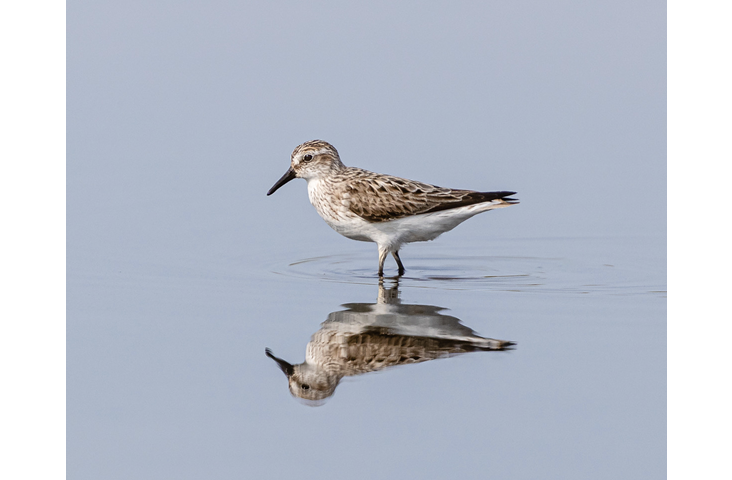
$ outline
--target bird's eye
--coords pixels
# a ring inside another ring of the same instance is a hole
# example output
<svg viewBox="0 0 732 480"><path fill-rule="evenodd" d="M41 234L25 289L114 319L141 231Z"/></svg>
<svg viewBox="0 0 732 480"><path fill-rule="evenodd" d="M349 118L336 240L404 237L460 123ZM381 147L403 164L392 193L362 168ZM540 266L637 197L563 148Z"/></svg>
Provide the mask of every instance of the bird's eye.
<svg viewBox="0 0 732 480"><path fill-rule="evenodd" d="M307 162L312 160L313 156L310 154L308 154L303 157L303 161Z"/></svg>
<svg viewBox="0 0 732 480"><path fill-rule="evenodd" d="M310 388L310 386L306 384L301 385L301 387L303 390L309 390Z"/></svg>

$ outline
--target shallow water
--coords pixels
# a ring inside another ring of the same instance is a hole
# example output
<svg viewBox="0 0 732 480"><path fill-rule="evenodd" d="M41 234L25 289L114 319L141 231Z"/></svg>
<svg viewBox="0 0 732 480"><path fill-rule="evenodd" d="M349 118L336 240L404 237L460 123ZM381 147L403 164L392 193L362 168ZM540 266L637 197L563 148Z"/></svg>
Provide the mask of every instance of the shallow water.
<svg viewBox="0 0 732 480"><path fill-rule="evenodd" d="M410 246L401 256L408 270L403 278L389 278L396 266L387 263L387 277L381 284L375 274L376 252L373 245L343 241L335 253L308 256L334 247L304 245L294 253L276 251L255 257L170 257L134 252L115 257L80 255L72 259L69 270L68 383L69 478L170 478L235 477L373 478L377 477L552 478L661 478L665 476L666 397L665 256L662 237L491 239L488 245L457 237L449 241ZM354 351L341 355L337 385L320 402L302 402L290 393L286 376L265 353L265 346L291 365L302 364L312 335L337 331L342 345L331 348L330 362L353 345L392 345L380 360L361 361ZM515 343L495 352L465 347L478 336Z"/></svg>

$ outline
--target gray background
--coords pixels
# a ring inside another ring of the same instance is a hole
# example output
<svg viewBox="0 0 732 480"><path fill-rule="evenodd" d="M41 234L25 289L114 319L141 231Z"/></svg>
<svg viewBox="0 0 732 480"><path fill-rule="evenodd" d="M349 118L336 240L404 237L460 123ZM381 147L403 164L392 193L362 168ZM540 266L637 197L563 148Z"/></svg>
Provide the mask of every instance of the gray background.
<svg viewBox="0 0 732 480"><path fill-rule="evenodd" d="M68 199L68 478L183 478L287 475L366 478L412 475L517 478L665 478L665 37L665 2L371 2L367 4L340 2L72 2L68 2ZM267 198L264 194L286 169L294 146L315 137L334 143L346 164L450 187L517 191L522 205L475 218L436 241L407 247L402 255L410 276L401 282L403 302L443 306L480 334L519 342L514 353L467 356L400 369L343 384L328 405L312 410L289 398L283 377L263 354L265 345L292 362L301 361L309 335L342 303L376 301L376 246L346 240L329 230L310 205L300 179ZM426 281L431 273L468 277L483 268L497 276L494 282ZM311 257L327 258L295 267L289 264Z"/></svg>

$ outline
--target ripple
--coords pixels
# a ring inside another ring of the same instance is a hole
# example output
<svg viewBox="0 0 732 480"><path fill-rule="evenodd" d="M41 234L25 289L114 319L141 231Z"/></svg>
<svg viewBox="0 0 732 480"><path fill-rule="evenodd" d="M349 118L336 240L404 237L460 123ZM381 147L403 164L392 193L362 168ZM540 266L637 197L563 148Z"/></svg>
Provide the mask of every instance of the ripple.
<svg viewBox="0 0 732 480"><path fill-rule="evenodd" d="M563 258L477 255L453 255L440 254L402 257L407 267L407 273L398 279L401 288L430 288L450 290L492 290L512 292L533 292L587 294L632 295L641 294L665 297L665 286L648 284L633 277L632 272L621 272L619 268L599 262L584 263L580 260ZM373 252L336 254L299 259L286 264L270 265L269 270L274 274L303 279L350 284L378 285L379 281ZM387 264L385 279L396 279L394 265Z"/></svg>
<svg viewBox="0 0 732 480"><path fill-rule="evenodd" d="M562 260L547 258L487 256L475 255L430 255L409 257L405 276L399 277L400 285L406 287L467 289L482 288L521 289L539 286L544 283L543 277L547 269L555 268ZM350 253L313 257L296 260L286 265L273 265L270 270L276 274L292 277L351 284L378 284L379 280L373 255ZM386 278L397 278L389 275L394 269L386 268Z"/></svg>

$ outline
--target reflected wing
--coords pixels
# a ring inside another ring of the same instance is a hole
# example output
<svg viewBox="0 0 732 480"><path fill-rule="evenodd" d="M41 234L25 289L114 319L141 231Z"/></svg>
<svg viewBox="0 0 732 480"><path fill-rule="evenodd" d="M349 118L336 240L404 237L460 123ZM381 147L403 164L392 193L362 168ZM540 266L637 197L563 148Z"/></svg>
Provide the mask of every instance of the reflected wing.
<svg viewBox="0 0 732 480"><path fill-rule="evenodd" d="M351 212L370 222L381 222L413 215L423 214L501 199L505 199L507 203L511 203L513 199L504 198L516 193L507 191L491 192L479 192L468 190L449 189L387 175L378 175L359 169L353 169L347 182L345 199Z"/></svg>

